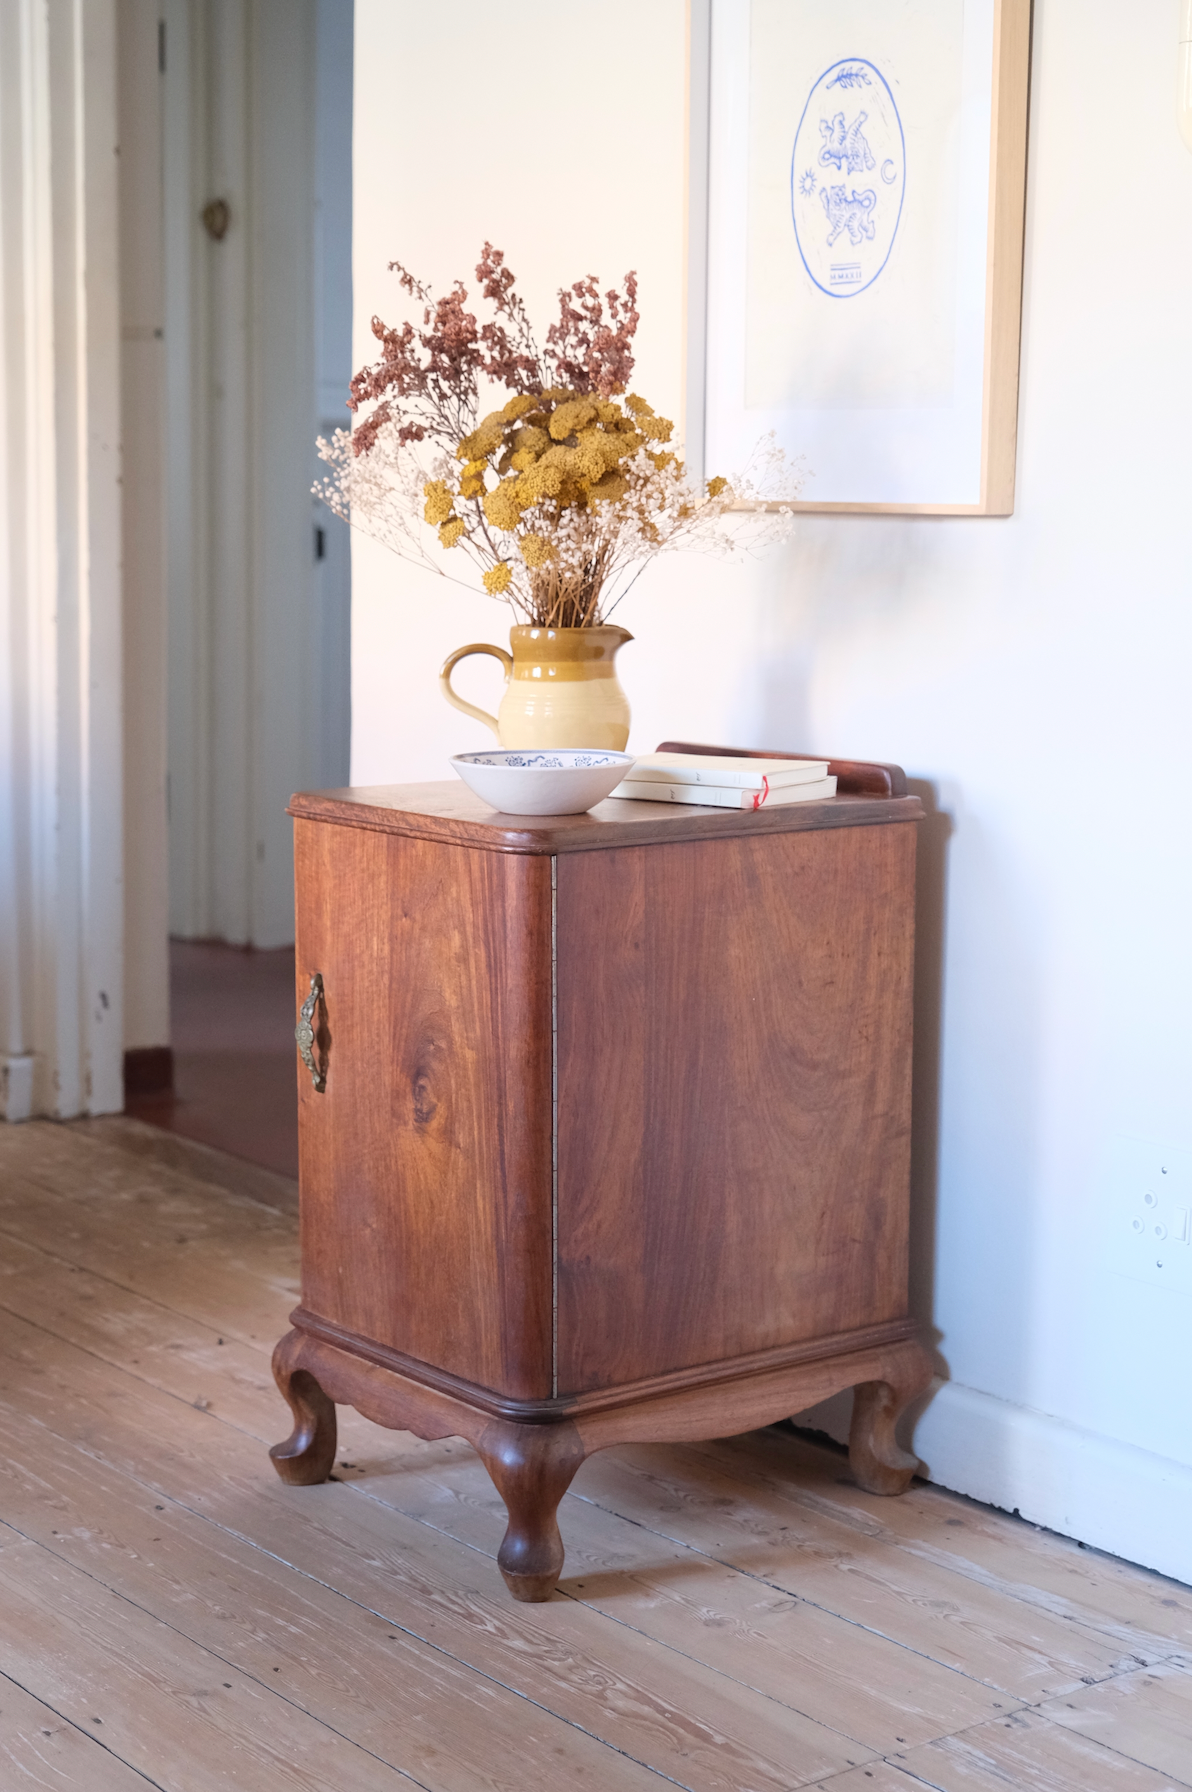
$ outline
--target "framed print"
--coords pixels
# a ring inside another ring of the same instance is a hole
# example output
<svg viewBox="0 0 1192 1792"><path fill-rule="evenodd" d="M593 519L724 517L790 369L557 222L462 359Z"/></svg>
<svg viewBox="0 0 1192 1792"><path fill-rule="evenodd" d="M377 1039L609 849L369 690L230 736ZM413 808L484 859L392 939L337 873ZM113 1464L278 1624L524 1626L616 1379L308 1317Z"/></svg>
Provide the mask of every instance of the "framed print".
<svg viewBox="0 0 1192 1792"><path fill-rule="evenodd" d="M692 100L688 414L708 471L740 471L760 438L772 430L788 455L805 459L808 476L797 509L1003 515L1013 509L1025 177L1030 0L690 0Z"/></svg>

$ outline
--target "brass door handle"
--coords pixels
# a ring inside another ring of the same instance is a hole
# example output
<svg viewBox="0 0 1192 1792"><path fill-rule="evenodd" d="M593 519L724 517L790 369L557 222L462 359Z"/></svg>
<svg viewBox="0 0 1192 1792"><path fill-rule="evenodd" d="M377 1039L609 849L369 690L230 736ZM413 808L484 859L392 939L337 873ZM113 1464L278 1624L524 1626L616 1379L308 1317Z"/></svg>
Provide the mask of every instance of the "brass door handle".
<svg viewBox="0 0 1192 1792"><path fill-rule="evenodd" d="M319 1093L325 1092L327 1071L326 1059L321 1064L316 1056L317 1036L315 1020L319 1004L324 998L324 987L321 973L316 972L311 976L310 991L300 1010L300 1018L294 1033L301 1058L311 1076L314 1089Z"/></svg>

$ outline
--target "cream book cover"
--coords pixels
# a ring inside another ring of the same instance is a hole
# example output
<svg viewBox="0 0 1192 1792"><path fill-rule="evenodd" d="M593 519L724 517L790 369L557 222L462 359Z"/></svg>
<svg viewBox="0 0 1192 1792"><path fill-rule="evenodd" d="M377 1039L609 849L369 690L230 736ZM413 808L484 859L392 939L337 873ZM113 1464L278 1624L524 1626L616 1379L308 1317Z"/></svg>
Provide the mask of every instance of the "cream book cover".
<svg viewBox="0 0 1192 1792"><path fill-rule="evenodd" d="M640 755L624 781L709 785L723 788L760 789L766 781L771 789L821 780L828 775L828 762L824 760L793 761L774 759L751 759L670 753Z"/></svg>
<svg viewBox="0 0 1192 1792"><path fill-rule="evenodd" d="M763 779L760 789L753 789L715 785L649 781L637 778L623 780L611 793L611 797L618 798L753 810L804 801L824 800L833 797L836 791L836 776L824 776L800 783L775 787Z"/></svg>

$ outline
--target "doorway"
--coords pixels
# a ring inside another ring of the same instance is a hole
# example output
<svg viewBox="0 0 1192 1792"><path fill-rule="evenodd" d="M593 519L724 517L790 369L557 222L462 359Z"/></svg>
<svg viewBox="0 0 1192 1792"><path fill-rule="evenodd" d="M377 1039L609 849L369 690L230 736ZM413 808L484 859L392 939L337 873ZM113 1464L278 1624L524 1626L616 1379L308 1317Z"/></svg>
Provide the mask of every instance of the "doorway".
<svg viewBox="0 0 1192 1792"><path fill-rule="evenodd" d="M292 844L286 805L293 789L346 784L348 774L350 573L345 527L311 497L318 434L342 425L351 365L351 0L164 0L164 116L170 914L171 935L266 949L293 941Z"/></svg>
<svg viewBox="0 0 1192 1792"><path fill-rule="evenodd" d="M152 19L139 7L137 28L155 27L160 96L164 355L164 547L167 612L167 779L172 1087L128 1089L128 1112L290 1174L296 1174L292 834L286 808L291 791L347 784L350 735L350 557L346 526L310 495L319 467L315 439L345 425L351 362L352 0L160 0Z"/></svg>

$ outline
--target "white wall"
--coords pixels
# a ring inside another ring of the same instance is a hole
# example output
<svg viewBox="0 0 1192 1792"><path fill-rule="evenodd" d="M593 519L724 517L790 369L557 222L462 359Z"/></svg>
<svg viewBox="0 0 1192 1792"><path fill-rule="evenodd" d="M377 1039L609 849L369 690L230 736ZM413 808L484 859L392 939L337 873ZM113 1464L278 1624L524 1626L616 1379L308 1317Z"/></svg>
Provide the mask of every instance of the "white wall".
<svg viewBox="0 0 1192 1792"><path fill-rule="evenodd" d="M556 310L555 289L593 271L608 285L636 267L646 307L635 380L660 408L677 405L683 381L685 10L682 0L609 0L596 15L577 0L530 0L513 14L468 0L448 13L406 0L356 0L354 235L355 365L378 356L369 320L396 317L404 296L386 264L397 257L440 291L471 275L486 237L504 249L543 335ZM493 739L485 728L448 707L438 695L436 672L449 651L472 640L508 641L507 606L411 568L357 534L353 542L353 781L371 783L446 776L445 758ZM660 657L645 642L623 648L617 665L638 717L634 740L701 714L701 696L686 713L667 699ZM490 711L497 705L500 674L495 662L476 659L459 668L455 687ZM496 150L506 105L531 131L540 112L542 139L506 156ZM652 613L667 614L663 580L621 619L634 632ZM692 561L690 569L711 597L718 574Z"/></svg>
<svg viewBox="0 0 1192 1792"><path fill-rule="evenodd" d="M918 1085L917 1286L951 1380L920 1422L916 1440L937 1479L1155 1567L1192 1579L1185 1515L1192 1486L1192 1405L1187 1398L1192 1296L1116 1274L1124 1185L1106 1170L1123 1135L1191 1146L1192 881L1181 771L1189 756L1190 589L1192 165L1174 122L1176 0L1036 0L1017 507L1010 520L803 517L792 545L756 568L679 560L652 570L620 617L638 638L619 661L636 716L630 745L645 751L666 735L896 759L920 781L948 827L942 978L935 977L931 887L927 888L924 986L942 983L937 1140L931 1009L925 1002ZM597 32L578 0L529 0L512 16L468 0L442 16L409 0L357 0L355 141L356 362L373 356L368 317L398 312L394 255L442 286L471 267L486 235L502 246L544 322L555 284L591 270L608 279L639 269L643 315L636 385L662 410L681 404L685 24L682 0L606 0ZM503 634L502 611L408 568L358 537L354 546L353 781L366 784L445 775L448 753L485 744L485 730L442 705L434 675L452 646ZM513 135L541 117L543 138L498 154L505 118ZM477 661L467 689L495 697L496 671Z"/></svg>

